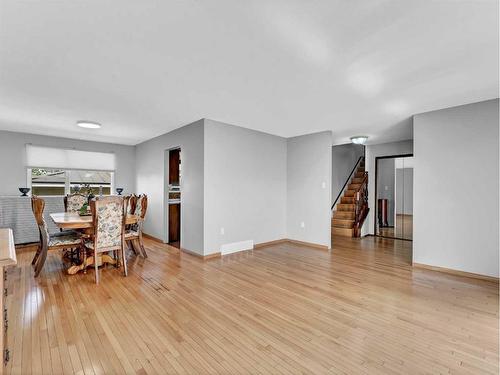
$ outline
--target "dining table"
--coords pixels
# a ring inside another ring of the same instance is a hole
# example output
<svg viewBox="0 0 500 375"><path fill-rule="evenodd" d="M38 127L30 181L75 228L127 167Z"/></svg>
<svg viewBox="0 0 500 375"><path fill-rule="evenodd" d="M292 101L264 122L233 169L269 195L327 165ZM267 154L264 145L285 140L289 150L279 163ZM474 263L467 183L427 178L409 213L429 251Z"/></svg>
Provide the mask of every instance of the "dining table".
<svg viewBox="0 0 500 375"><path fill-rule="evenodd" d="M81 215L77 212L59 212L55 213L51 213L50 217L56 226L64 230L74 230L82 232L85 235L90 235L93 231L93 222L92 215ZM74 265L68 268L68 274L75 274L82 270L94 265L94 256L90 256L88 257L84 257L84 261L78 265ZM98 255L98 266L105 263L115 265L117 261L107 254L103 253ZM125 221L125 225L132 225L138 223L141 217L131 214L127 214Z"/></svg>

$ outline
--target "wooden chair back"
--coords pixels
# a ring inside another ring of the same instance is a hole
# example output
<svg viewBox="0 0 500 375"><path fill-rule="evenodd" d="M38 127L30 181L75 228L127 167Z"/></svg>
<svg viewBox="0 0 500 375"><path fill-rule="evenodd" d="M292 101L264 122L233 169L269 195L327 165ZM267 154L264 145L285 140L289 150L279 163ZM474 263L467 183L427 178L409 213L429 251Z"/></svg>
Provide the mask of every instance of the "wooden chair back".
<svg viewBox="0 0 500 375"><path fill-rule="evenodd" d="M131 195L127 197L128 199L127 213L132 214L135 212L137 201L137 197L135 194L131 194Z"/></svg>
<svg viewBox="0 0 500 375"><path fill-rule="evenodd" d="M121 249L124 244L125 222L124 201L123 197L115 196L108 196L104 197L97 197L90 202L93 221L93 225L94 235L93 233L94 248L96 252L101 252Z"/></svg>
<svg viewBox="0 0 500 375"><path fill-rule="evenodd" d="M144 219L146 214L147 208L147 195L145 194L141 194L137 199L135 210L134 209L134 214L140 217L142 222Z"/></svg>
<svg viewBox="0 0 500 375"><path fill-rule="evenodd" d="M127 215L128 213L129 206L130 202L130 197L132 196L125 196L123 197L124 207L124 215Z"/></svg>
<svg viewBox="0 0 500 375"><path fill-rule="evenodd" d="M43 225L44 220L43 215L44 208L45 206L45 202L43 199L36 196L32 196L31 201L32 212L33 212L37 225Z"/></svg>
<svg viewBox="0 0 500 375"><path fill-rule="evenodd" d="M43 199L36 196L32 196L31 201L32 210L39 230L40 242L40 247L47 247L48 245L49 237L48 228L45 220L43 214L44 212L45 202Z"/></svg>
<svg viewBox="0 0 500 375"><path fill-rule="evenodd" d="M64 202L65 212L78 212L85 202L86 204L87 202L87 198L85 195L78 193L74 193L76 194L70 194L65 196L64 198Z"/></svg>

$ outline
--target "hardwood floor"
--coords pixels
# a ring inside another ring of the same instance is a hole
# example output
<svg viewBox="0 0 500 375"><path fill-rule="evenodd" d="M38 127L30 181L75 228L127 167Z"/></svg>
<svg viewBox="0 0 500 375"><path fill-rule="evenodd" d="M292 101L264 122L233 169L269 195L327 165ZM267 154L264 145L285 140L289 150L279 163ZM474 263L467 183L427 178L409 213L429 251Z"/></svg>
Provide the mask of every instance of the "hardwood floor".
<svg viewBox="0 0 500 375"><path fill-rule="evenodd" d="M8 337L11 354L6 373L15 374L68 373L85 374L124 373L147 374L182 373L187 374L212 373L231 374L262 373L283 374L316 373L383 374L444 373L494 374L499 372L498 284L413 268L409 264L411 243L370 237L361 239L334 238L334 250L330 252L284 243L204 262L169 246L146 240L149 259L129 257L129 277L124 278L118 270L111 268L103 270L101 284L96 287L92 269L87 274L65 275L59 254L50 254L40 278L35 280L30 263L33 252L21 251L18 255L19 267L9 270L9 322Z"/></svg>

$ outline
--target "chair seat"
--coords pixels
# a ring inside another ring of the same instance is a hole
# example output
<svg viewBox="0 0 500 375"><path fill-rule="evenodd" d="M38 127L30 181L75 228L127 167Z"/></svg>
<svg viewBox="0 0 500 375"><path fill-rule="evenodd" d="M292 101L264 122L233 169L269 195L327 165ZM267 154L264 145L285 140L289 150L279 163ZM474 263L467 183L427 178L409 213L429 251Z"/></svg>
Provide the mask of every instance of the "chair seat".
<svg viewBox="0 0 500 375"><path fill-rule="evenodd" d="M59 235L50 236L50 237L48 245L49 247L60 246L79 246L81 243L81 236L78 234L74 233L64 234L62 233Z"/></svg>
<svg viewBox="0 0 500 375"><path fill-rule="evenodd" d="M137 238L139 237L139 233L137 231L133 230L127 230L125 234L125 239L127 240L133 238Z"/></svg>

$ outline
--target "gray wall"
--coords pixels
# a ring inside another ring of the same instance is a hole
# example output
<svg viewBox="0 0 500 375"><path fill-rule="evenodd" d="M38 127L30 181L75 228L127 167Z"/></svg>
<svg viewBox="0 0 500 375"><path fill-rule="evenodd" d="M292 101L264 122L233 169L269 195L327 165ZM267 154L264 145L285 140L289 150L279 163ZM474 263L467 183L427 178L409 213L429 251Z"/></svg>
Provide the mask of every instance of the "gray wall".
<svg viewBox="0 0 500 375"><path fill-rule="evenodd" d="M148 213L145 225L146 233L165 240L167 217L164 202L166 185L165 174L165 150L181 146L182 167L181 192L181 247L205 255L219 251L220 245L249 240L258 243L288 238L330 246L331 158L331 131L287 139L207 119L203 119L136 146L137 191L147 193L149 198ZM303 220L305 228L299 227Z"/></svg>
<svg viewBox="0 0 500 375"><path fill-rule="evenodd" d="M207 119L205 119L205 180L204 241L205 255L219 251L220 245L249 240L259 243L286 238L286 139L272 135ZM223 227L225 234L220 234Z"/></svg>
<svg viewBox="0 0 500 375"><path fill-rule="evenodd" d="M203 119L196 122L142 143L136 146L137 186L137 192L148 194L148 212L145 223L144 232L166 241L167 225L167 207L165 207L165 198L168 185L166 170L166 150L181 146L182 168L181 193L181 246L188 250L203 254L203 208L204 202L203 198L204 192L204 128Z"/></svg>
<svg viewBox="0 0 500 375"><path fill-rule="evenodd" d="M388 159L380 159L378 162L378 170L377 193L377 199L388 199L388 210L387 208L388 222L389 226L394 226L395 195L395 158L390 158ZM373 204L373 210L376 210L377 208L376 204ZM373 173L373 179L375 176Z"/></svg>
<svg viewBox="0 0 500 375"><path fill-rule="evenodd" d="M332 146L332 180L331 184L332 190L332 204L340 192L345 182L353 168L359 157L364 155L364 149L363 145L349 144Z"/></svg>
<svg viewBox="0 0 500 375"><path fill-rule="evenodd" d="M375 157L381 156L400 155L413 153L413 140L403 141L386 143L366 146L366 171L368 171L368 177L369 181L368 185L369 205L370 210L362 228L362 235L374 234L375 214L376 210L374 206L375 204Z"/></svg>
<svg viewBox="0 0 500 375"><path fill-rule="evenodd" d="M331 165L332 159L332 133L329 131L302 136L287 139L287 234L289 239L310 242L331 247L331 179L332 169ZM304 228L300 224L304 222Z"/></svg>
<svg viewBox="0 0 500 375"><path fill-rule="evenodd" d="M414 224L413 257L414 262L498 277L499 273L499 100L488 101L435 111L414 116L415 167L414 174Z"/></svg>
<svg viewBox="0 0 500 375"><path fill-rule="evenodd" d="M96 142L85 141L72 139L12 132L0 131L0 175L3 176L0 186L0 195L19 195L18 187L26 186L27 178L25 163L26 152L24 146L28 143L36 145L51 147L68 148L72 148L85 151L108 152L114 152L116 156L115 187L124 187L124 194L135 192L135 146L130 146Z"/></svg>
<svg viewBox="0 0 500 375"><path fill-rule="evenodd" d="M396 171L396 210L398 214L413 215L413 168L397 168Z"/></svg>

